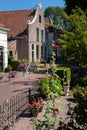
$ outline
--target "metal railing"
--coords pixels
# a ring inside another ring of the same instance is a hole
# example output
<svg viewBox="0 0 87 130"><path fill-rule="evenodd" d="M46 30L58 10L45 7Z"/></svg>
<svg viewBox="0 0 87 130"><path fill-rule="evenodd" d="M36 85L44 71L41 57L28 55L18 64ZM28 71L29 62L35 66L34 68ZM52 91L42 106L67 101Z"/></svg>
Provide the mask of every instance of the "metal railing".
<svg viewBox="0 0 87 130"><path fill-rule="evenodd" d="M22 116L21 115L25 112L23 111L26 111L28 107L29 99L30 99L32 94L34 95L36 92L36 88L32 89L28 88L29 89L24 89L26 90L22 91L15 96L13 96L9 99L6 99L3 103L3 105L0 105L0 130L9 130L10 127L14 125L18 118Z"/></svg>

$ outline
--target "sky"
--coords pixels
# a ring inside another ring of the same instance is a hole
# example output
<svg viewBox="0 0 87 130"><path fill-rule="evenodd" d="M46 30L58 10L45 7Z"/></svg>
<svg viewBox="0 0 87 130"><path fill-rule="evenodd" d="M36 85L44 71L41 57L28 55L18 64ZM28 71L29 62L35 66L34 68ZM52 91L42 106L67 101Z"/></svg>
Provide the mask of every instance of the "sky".
<svg viewBox="0 0 87 130"><path fill-rule="evenodd" d="M0 0L0 11L6 11L17 10L21 10L32 9L33 8L40 3L42 4L42 6L43 10L49 6L53 6L64 7L65 5L65 4L64 0Z"/></svg>

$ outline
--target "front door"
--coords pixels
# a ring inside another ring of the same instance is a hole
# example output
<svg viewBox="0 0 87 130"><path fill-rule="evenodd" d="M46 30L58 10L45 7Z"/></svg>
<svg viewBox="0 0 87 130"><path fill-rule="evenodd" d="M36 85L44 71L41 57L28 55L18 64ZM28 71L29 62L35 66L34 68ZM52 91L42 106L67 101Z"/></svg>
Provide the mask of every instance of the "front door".
<svg viewBox="0 0 87 130"><path fill-rule="evenodd" d="M4 48L0 47L0 65L2 68L3 70L3 49Z"/></svg>

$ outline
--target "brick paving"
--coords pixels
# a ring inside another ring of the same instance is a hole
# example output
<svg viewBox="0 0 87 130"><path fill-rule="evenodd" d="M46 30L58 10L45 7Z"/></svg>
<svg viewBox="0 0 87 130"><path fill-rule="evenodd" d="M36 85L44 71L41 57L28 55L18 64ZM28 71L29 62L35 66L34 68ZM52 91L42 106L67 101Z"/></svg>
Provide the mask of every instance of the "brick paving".
<svg viewBox="0 0 87 130"><path fill-rule="evenodd" d="M33 122L31 121L32 117L29 117L29 112L28 111L25 113L24 114L20 120L15 124L15 129L13 130L35 130L34 125L33 127ZM70 96L61 96L60 100L60 104L58 106L59 112L59 116L58 114L59 118L62 118L62 122L64 120L65 122L65 119L67 111L67 104L72 103L72 102L68 100L73 98ZM44 119L43 114L44 116L44 111L46 110L42 109L44 110L40 113L39 113L37 118L41 120L43 120Z"/></svg>
<svg viewBox="0 0 87 130"><path fill-rule="evenodd" d="M15 78L11 78L9 82L9 80L8 77L7 79L8 75L7 73L0 73L0 77L2 74L4 77L4 79L0 81L0 104L2 104L2 102L6 99L11 97L16 94L21 92L23 90L27 88L31 88L35 87L37 80L41 79L40 78L45 76L45 74L32 74L34 73L27 74L24 76L22 72L17 72L17 76Z"/></svg>
<svg viewBox="0 0 87 130"><path fill-rule="evenodd" d="M39 79L45 76L45 74L35 74L31 73L27 74L24 76L22 72L17 72L17 76L14 78L13 78L9 81L8 77L7 79L8 75L9 74L1 73L0 74L1 77L3 75L5 78L1 81L0 79L0 104L2 104L2 103L5 99L9 98L14 95L21 92L23 90L27 88L28 88L32 87L31 88L35 87L36 84ZM19 120L15 123L15 127L10 129L14 130L34 130L34 128L32 126L30 120L32 119L29 117L29 113L28 111L19 119L21 120ZM60 101L60 103L58 107L60 110L59 117L63 118L64 119L65 119L67 111L67 105L70 101L68 100L72 98L71 96L61 96ZM38 118L43 119L44 109L43 112L39 113Z"/></svg>

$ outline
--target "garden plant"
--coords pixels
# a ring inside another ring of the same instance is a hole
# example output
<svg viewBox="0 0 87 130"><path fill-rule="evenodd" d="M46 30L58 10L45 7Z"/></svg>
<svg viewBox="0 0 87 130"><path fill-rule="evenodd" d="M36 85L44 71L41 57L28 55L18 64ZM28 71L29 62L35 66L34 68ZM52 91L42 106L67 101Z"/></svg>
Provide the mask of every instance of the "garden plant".
<svg viewBox="0 0 87 130"><path fill-rule="evenodd" d="M75 105L73 108L70 103L69 105L68 103L68 113L67 111L68 116L66 117L64 122L61 122L61 126L62 130L86 130L87 128L87 87L76 87L78 88L74 88L73 92L73 96Z"/></svg>
<svg viewBox="0 0 87 130"><path fill-rule="evenodd" d="M36 118L33 119L33 120L35 127L36 130L57 130L59 123L62 120L58 117L59 111L58 107L57 105L59 101L59 98L61 94L63 88L60 82L61 82L59 77L56 73L57 69L57 67L55 63L55 53L53 53L52 58L51 72L50 75L47 71L47 74L45 78L43 80L42 78L40 82L39 80L39 86L41 91L41 87L46 89L43 89L45 90L40 92L44 92L44 91L48 93L44 93L42 94L47 94L46 101L45 111L44 115L43 120L39 120Z"/></svg>

